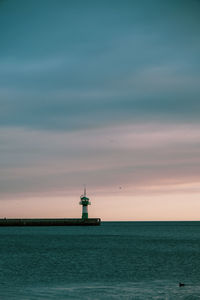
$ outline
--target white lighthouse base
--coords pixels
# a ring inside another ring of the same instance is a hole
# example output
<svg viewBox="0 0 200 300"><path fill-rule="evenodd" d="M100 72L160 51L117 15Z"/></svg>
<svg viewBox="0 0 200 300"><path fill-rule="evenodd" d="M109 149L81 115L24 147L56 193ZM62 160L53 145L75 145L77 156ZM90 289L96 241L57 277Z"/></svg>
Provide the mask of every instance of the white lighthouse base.
<svg viewBox="0 0 200 300"><path fill-rule="evenodd" d="M83 204L82 211L82 219L88 219L88 207L84 205Z"/></svg>

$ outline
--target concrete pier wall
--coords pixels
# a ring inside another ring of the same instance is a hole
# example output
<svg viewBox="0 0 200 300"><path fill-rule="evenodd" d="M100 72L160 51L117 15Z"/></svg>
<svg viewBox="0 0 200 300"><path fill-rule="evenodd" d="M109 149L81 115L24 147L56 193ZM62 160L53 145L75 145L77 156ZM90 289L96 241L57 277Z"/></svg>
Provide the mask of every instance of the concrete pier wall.
<svg viewBox="0 0 200 300"><path fill-rule="evenodd" d="M2 218L4 219L0 219L0 226L97 226L101 224L101 219L99 218L79 219L65 219L67 218L59 219L12 219Z"/></svg>

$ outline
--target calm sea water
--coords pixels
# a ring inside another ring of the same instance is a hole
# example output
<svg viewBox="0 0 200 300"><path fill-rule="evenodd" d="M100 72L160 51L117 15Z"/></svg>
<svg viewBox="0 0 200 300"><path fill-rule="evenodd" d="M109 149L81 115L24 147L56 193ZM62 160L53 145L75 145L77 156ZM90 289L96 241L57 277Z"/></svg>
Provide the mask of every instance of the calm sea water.
<svg viewBox="0 0 200 300"><path fill-rule="evenodd" d="M98 227L28 227L20 228L16 227L0 228L0 300L15 299L145 299L200 299L200 222L104 222ZM185 287L178 287L179 281L185 283Z"/></svg>

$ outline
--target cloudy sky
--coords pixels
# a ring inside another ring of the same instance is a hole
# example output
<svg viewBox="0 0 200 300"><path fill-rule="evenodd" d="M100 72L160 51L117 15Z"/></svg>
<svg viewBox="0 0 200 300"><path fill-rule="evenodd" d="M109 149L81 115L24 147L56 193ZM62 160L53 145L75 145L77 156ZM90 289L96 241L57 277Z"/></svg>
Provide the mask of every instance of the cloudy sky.
<svg viewBox="0 0 200 300"><path fill-rule="evenodd" d="M92 203L89 209L89 217L100 217L104 220L199 220L200 202L200 6L200 0L180 0L129 0L92 1L70 0L0 0L0 203L0 217L81 217L79 198L85 183Z"/></svg>

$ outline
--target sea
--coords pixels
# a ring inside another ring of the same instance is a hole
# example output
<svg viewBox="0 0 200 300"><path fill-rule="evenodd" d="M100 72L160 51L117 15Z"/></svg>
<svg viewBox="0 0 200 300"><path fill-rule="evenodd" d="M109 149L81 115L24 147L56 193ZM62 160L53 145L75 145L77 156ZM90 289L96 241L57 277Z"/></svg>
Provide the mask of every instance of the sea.
<svg viewBox="0 0 200 300"><path fill-rule="evenodd" d="M52 299L146 299L189 299L200 299L200 222L102 222L101 226L75 227L0 227L0 300L15 299L23 300ZM186 285L179 288L179 282Z"/></svg>

